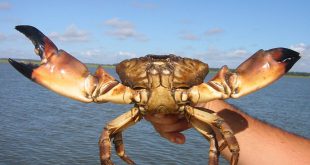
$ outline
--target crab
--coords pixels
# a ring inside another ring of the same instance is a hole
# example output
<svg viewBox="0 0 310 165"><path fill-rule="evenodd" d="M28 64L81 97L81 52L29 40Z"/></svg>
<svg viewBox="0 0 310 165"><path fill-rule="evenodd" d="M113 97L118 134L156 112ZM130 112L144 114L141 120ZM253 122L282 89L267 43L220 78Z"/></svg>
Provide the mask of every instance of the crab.
<svg viewBox="0 0 310 165"><path fill-rule="evenodd" d="M129 59L121 62L115 67L121 81L121 83L109 74L100 66L92 75L85 65L68 53L63 50L59 50L52 41L36 28L28 25L20 25L15 28L31 40L35 47L35 53L40 56L42 62L38 65L28 64L9 59L10 64L22 74L33 81L59 94L72 99L87 103L92 102L101 103L110 102L120 104L133 104L133 107L127 112L107 123L103 130L99 139L100 159L102 165L109 165L113 164L111 157L111 141L113 141L117 155L122 159L129 164L134 164L134 161L126 154L123 141L122 134L124 130L140 121L147 114L174 114L183 115L191 125L207 139L210 144L209 155L209 165L217 165L219 153L223 148L228 147L232 154L230 162L231 165L236 165L238 161L240 148L232 130L228 124L219 116L207 109L195 107L199 103L204 103L218 99L238 98L253 92L266 86L277 80L287 72L300 58L299 53L286 48L276 48L264 51L260 50L250 57L244 62L233 72L229 71L228 66L223 66L215 76L209 82L203 82L209 69L207 64L198 60L189 58L185 58L174 55L148 55L144 57ZM214 128L219 131L224 141L220 146L218 143Z"/></svg>

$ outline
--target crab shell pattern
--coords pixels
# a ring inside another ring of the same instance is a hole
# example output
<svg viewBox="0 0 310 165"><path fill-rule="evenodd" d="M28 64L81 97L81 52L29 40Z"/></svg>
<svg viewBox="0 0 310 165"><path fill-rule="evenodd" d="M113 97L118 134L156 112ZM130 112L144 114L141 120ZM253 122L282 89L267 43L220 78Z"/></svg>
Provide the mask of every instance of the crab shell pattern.
<svg viewBox="0 0 310 165"><path fill-rule="evenodd" d="M54 43L36 28L28 25L20 25L15 28L25 35L31 40L35 47L35 53L41 57L41 65L26 64L9 59L9 62L20 72L25 76L35 82L61 95L83 102L95 102L99 103L108 102L123 104L134 104L131 110L111 121L105 126L99 140L100 156L101 164L106 165L114 164L111 159L111 141L112 139L117 153L127 164L134 164L133 160L126 155L122 137L122 132L142 119L145 114L154 114L156 113L184 115L188 122L210 142L209 161L209 165L214 165L218 164L218 156L220 151L227 146L232 154L230 162L233 165L237 165L240 148L232 130L224 120L209 110L195 107L196 103L204 103L218 99L238 98L262 88L270 84L278 79L286 73L300 58L299 53L285 48L276 48L265 51L261 50L258 51L238 67L234 72L230 72L226 66L223 66L217 74L209 81L205 83L204 80L208 72L208 65L198 60L180 57L173 55L148 55L144 57L125 60L116 66L116 70L120 77L121 83L106 72L102 67L98 67L95 73L92 75L84 64L66 52L58 49ZM220 146L213 129L218 129L221 134L224 141Z"/></svg>

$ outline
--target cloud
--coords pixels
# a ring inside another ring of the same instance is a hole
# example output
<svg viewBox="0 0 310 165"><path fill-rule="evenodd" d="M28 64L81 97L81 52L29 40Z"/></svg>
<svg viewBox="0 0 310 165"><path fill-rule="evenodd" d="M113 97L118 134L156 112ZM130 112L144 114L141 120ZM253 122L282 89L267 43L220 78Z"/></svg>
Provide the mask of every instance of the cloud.
<svg viewBox="0 0 310 165"><path fill-rule="evenodd" d="M81 54L82 55L88 58L92 58L100 56L102 54L103 54L102 50L98 49L89 49L91 50L82 51Z"/></svg>
<svg viewBox="0 0 310 165"><path fill-rule="evenodd" d="M15 41L13 42L17 41L24 40L28 41L28 39L22 35L18 33L11 34L1 33L0 31L0 42L10 42Z"/></svg>
<svg viewBox="0 0 310 165"><path fill-rule="evenodd" d="M190 32L181 32L180 34L180 38L184 40L188 40L193 41L199 40L199 37L196 35Z"/></svg>
<svg viewBox="0 0 310 165"><path fill-rule="evenodd" d="M248 52L246 50L242 49L234 49L236 50L229 51L227 55L230 57L241 57L247 54Z"/></svg>
<svg viewBox="0 0 310 165"><path fill-rule="evenodd" d="M148 41L148 38L143 34L136 31L135 27L131 22L117 18L114 18L107 20L103 23L106 25L110 27L111 29L107 31L106 30L106 34L114 37L121 40L132 39L143 42Z"/></svg>
<svg viewBox="0 0 310 165"><path fill-rule="evenodd" d="M0 2L0 10L8 10L12 8L11 4L8 2Z"/></svg>
<svg viewBox="0 0 310 165"><path fill-rule="evenodd" d="M193 58L196 58L209 64L210 67L214 67L219 68L223 66L224 65L226 65L231 69L238 67L239 65L255 53L257 51L249 51L245 49L236 49L224 50L212 47L205 51L193 53ZM301 59L295 64L291 70L291 71L310 72L310 45L303 43L299 43L297 44L291 45L289 48L294 50L300 53L301 57Z"/></svg>
<svg viewBox="0 0 310 165"><path fill-rule="evenodd" d="M299 43L297 44L291 45L290 48L291 49L296 51L300 53L300 56L303 58L299 61L305 61L309 63L310 65L310 45L308 45L304 43ZM309 70L310 72L310 67Z"/></svg>
<svg viewBox="0 0 310 165"><path fill-rule="evenodd" d="M198 36L203 36L203 34L201 34L197 35L191 32L187 31L181 31L180 34L180 39L187 40L196 41L202 39L201 37ZM219 28L214 28L207 30L204 34L207 36L217 35L223 33L224 31L223 29Z"/></svg>
<svg viewBox="0 0 310 165"><path fill-rule="evenodd" d="M253 54L256 52L248 52L248 51L244 49L240 49L222 50L217 48L211 47L206 51L202 52L198 52L194 54L194 57L199 59L209 64L209 66L214 68L219 68L225 65L232 69L237 67L251 55L251 53Z"/></svg>
<svg viewBox="0 0 310 165"><path fill-rule="evenodd" d="M53 39L62 41L67 42L84 42L89 40L89 33L83 30L81 30L74 25L70 25L70 26L66 28L65 32L62 34L57 32L53 32L48 36L51 37Z"/></svg>
<svg viewBox="0 0 310 165"><path fill-rule="evenodd" d="M220 28L212 28L210 29L209 29L204 33L208 36L220 34L224 32L224 30Z"/></svg>
<svg viewBox="0 0 310 165"><path fill-rule="evenodd" d="M124 51L119 51L118 54L120 56L125 56L125 58L133 58L137 57L136 53Z"/></svg>
<svg viewBox="0 0 310 165"><path fill-rule="evenodd" d="M112 27L117 28L132 28L134 27L132 23L128 21L122 20L121 20L118 18L113 18L108 20L107 20L103 23L105 24Z"/></svg>
<svg viewBox="0 0 310 165"><path fill-rule="evenodd" d="M303 53L307 50L307 48L306 44L303 43L299 43L297 44L289 46L291 47L289 48L298 52Z"/></svg>
<svg viewBox="0 0 310 165"><path fill-rule="evenodd" d="M304 43L299 43L290 46L290 49L294 50L300 53L301 59L294 65L293 69L296 70L306 72L310 72L310 45L308 45Z"/></svg>
<svg viewBox="0 0 310 165"><path fill-rule="evenodd" d="M6 40L7 38L4 34L0 33L0 42Z"/></svg>
<svg viewBox="0 0 310 165"><path fill-rule="evenodd" d="M12 47L10 48L0 49L0 58L9 58L7 57L14 58L29 58L29 52L25 50L22 50L16 47ZM32 54L31 58L35 58L36 57Z"/></svg>
<svg viewBox="0 0 310 165"><path fill-rule="evenodd" d="M115 64L127 59L138 57L136 53L128 51L118 50L109 50L109 48L98 47L94 47L94 48L85 49L81 51L71 52L69 52L80 60L85 63L90 62L90 63L107 64Z"/></svg>

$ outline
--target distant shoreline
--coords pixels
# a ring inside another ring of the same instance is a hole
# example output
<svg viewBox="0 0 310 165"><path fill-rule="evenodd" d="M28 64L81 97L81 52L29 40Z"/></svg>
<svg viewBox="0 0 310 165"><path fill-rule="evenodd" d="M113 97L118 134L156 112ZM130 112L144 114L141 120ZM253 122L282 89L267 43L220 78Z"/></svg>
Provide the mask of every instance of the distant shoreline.
<svg viewBox="0 0 310 165"><path fill-rule="evenodd" d="M306 72L289 72L285 74L285 77L304 78L310 78L310 73ZM95 68L99 66L99 65L105 68L115 68L116 64L101 64L89 63L85 63L86 66L91 68ZM16 59L17 61L21 61L27 63L39 64L40 62L39 60L25 59ZM8 60L8 58L0 58L0 64L5 64L9 63ZM221 68L209 68L209 72L212 73L216 73ZM230 69L233 70L235 69Z"/></svg>
<svg viewBox="0 0 310 165"><path fill-rule="evenodd" d="M89 63L85 63L86 66L91 68L98 67L99 65L105 68L115 68L116 64L101 64ZM40 61L39 60L25 59L13 59L19 61L26 63L39 64L40 64ZM0 58L0 64L8 64L9 62L8 63L8 58Z"/></svg>

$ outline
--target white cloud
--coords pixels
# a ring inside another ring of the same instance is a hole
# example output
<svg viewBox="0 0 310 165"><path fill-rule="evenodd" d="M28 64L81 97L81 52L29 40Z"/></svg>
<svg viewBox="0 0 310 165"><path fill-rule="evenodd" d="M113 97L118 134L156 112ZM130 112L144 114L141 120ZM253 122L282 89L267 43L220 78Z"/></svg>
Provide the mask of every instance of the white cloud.
<svg viewBox="0 0 310 165"><path fill-rule="evenodd" d="M3 58L9 58L7 57L14 58L29 58L29 52L25 51L27 50L22 50L18 48L7 48L5 49L0 49L0 57ZM35 56L30 57L32 58L34 57L35 59Z"/></svg>
<svg viewBox="0 0 310 165"><path fill-rule="evenodd" d="M180 38L184 40L189 40L194 41L199 40L199 37L196 35L192 33L188 32L181 32Z"/></svg>
<svg viewBox="0 0 310 165"><path fill-rule="evenodd" d="M256 53L254 52L247 52L247 51L243 49L239 49L223 50L216 48L212 47L207 50L207 51L195 53L194 56L196 58L200 59L200 60L205 62L208 63L211 68L219 68L225 65L226 65L231 69L235 68L238 66L250 56L250 55Z"/></svg>
<svg viewBox="0 0 310 165"><path fill-rule="evenodd" d="M224 32L224 30L220 28L211 28L213 29L209 29L204 33L208 36L220 34Z"/></svg>
<svg viewBox="0 0 310 165"><path fill-rule="evenodd" d="M95 48L85 49L81 51L71 52L69 52L80 60L85 63L89 63L108 64L113 64L118 63L126 59L128 59L138 57L136 53L128 51L116 50L109 50L108 48L99 47Z"/></svg>
<svg viewBox="0 0 310 165"><path fill-rule="evenodd" d="M28 42L29 40L23 35L19 33L9 34L11 33L5 34L7 33L1 33L0 31L0 42L10 42L14 41L12 42L19 41L23 41L23 40Z"/></svg>
<svg viewBox="0 0 310 165"><path fill-rule="evenodd" d="M254 51L249 51L245 49L239 49L223 50L215 48L210 48L206 51L202 52L197 52L193 54L193 58L197 58L209 64L210 67L216 67L218 68L224 65L227 65L230 69L238 67L242 62L243 62L256 52L256 50ZM298 61L296 63L290 71L310 72L310 45L308 45L304 43L299 43L288 47L300 53L301 57L302 58Z"/></svg>
<svg viewBox="0 0 310 165"><path fill-rule="evenodd" d="M7 38L4 34L0 33L0 42L6 40Z"/></svg>
<svg viewBox="0 0 310 165"><path fill-rule="evenodd" d="M248 52L246 50L242 49L234 49L236 50L231 50L233 51L228 52L229 56L234 57L241 57L247 54Z"/></svg>
<svg viewBox="0 0 310 165"><path fill-rule="evenodd" d="M102 50L98 49L92 49L84 51L83 52L82 50L81 55L88 57L86 58L91 58L101 56L99 55L103 54Z"/></svg>
<svg viewBox="0 0 310 165"><path fill-rule="evenodd" d="M183 30L185 31L181 31L180 34L180 38L184 40L188 40L195 41L202 39L198 36L203 36L203 34L201 35L202 34L197 35L191 32L187 31ZM209 36L216 35L220 34L224 32L224 30L220 28L212 28L214 29L210 29L205 32L204 35Z"/></svg>
<svg viewBox="0 0 310 165"><path fill-rule="evenodd" d="M63 34L57 32L53 32L48 36L53 39L62 41L67 42L81 42L88 41L89 39L89 33L83 30L81 30L74 25L69 25L71 26L68 26Z"/></svg>
<svg viewBox="0 0 310 165"><path fill-rule="evenodd" d="M125 58L133 58L137 57L136 53L124 51L120 51L119 50L118 55L123 56L125 56Z"/></svg>
<svg viewBox="0 0 310 165"><path fill-rule="evenodd" d="M308 67L309 67L308 70L309 68L308 72L310 72L310 45L308 45L304 43L297 43L299 44L292 45L291 44L290 49L294 50L300 53L301 58L302 59L298 61L301 62L305 62L309 64Z"/></svg>
<svg viewBox="0 0 310 165"><path fill-rule="evenodd" d="M6 10L11 9L12 6L11 5L9 2L0 2L0 10Z"/></svg>
<svg viewBox="0 0 310 165"><path fill-rule="evenodd" d="M297 44L289 46L291 47L289 48L298 52L303 53L308 49L309 49L309 45L308 48L307 48L306 44L302 43L301 43L299 43Z"/></svg>
<svg viewBox="0 0 310 165"><path fill-rule="evenodd" d="M310 72L310 45L303 43L299 43L290 46L290 49L294 50L300 53L301 59L294 65L293 70L301 71L306 72Z"/></svg>
<svg viewBox="0 0 310 165"><path fill-rule="evenodd" d="M105 32L107 34L121 40L132 39L143 42L148 41L148 38L143 34L136 31L135 27L131 22L117 18L114 18L107 20L103 23L106 25L110 27L112 29Z"/></svg>
<svg viewBox="0 0 310 165"><path fill-rule="evenodd" d="M133 24L131 22L123 20L121 20L118 18L113 18L108 20L107 20L103 23L106 25L117 28L134 28Z"/></svg>
<svg viewBox="0 0 310 165"><path fill-rule="evenodd" d="M133 37L138 34L136 32L133 28L118 28L118 29L111 31L107 32L107 34L114 36L115 36L120 39L126 39L132 37Z"/></svg>

